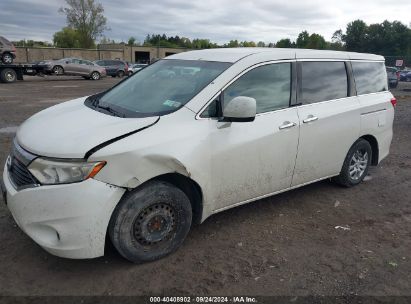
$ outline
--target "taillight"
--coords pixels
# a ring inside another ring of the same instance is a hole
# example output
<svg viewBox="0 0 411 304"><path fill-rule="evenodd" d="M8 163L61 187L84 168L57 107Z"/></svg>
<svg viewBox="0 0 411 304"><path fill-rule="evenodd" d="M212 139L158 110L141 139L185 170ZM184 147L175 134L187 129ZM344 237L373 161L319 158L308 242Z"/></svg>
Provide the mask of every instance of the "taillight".
<svg viewBox="0 0 411 304"><path fill-rule="evenodd" d="M127 64L125 64L125 71L128 71L129 68Z"/></svg>
<svg viewBox="0 0 411 304"><path fill-rule="evenodd" d="M391 103L394 108L397 104L397 100L394 96L391 100Z"/></svg>
<svg viewBox="0 0 411 304"><path fill-rule="evenodd" d="M400 80L400 72L398 71L396 72L397 78L397 80Z"/></svg>

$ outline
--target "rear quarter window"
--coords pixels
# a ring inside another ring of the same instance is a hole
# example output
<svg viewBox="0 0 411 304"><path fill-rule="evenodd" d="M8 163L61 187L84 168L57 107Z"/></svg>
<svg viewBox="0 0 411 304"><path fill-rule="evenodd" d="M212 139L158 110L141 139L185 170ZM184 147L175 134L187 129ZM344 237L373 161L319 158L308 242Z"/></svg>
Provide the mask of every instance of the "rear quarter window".
<svg viewBox="0 0 411 304"><path fill-rule="evenodd" d="M306 104L348 97L348 82L345 62L331 62L325 61L323 62L301 62L300 68L301 82L299 93L299 100Z"/></svg>
<svg viewBox="0 0 411 304"><path fill-rule="evenodd" d="M352 62L352 66L356 87L357 93L358 95L365 94L381 92L388 90L387 75L384 63L382 62Z"/></svg>

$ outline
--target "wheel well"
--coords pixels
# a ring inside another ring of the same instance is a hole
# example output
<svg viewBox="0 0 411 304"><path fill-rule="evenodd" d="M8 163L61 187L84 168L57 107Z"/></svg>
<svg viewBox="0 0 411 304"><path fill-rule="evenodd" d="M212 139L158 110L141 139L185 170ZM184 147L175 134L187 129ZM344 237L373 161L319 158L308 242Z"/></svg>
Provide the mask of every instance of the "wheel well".
<svg viewBox="0 0 411 304"><path fill-rule="evenodd" d="M181 174L177 173L170 173L158 176L148 181L158 180L167 182L174 185L181 190L187 195L190 200L192 206L193 216L193 223L198 224L201 222L202 215L203 209L203 198L201 188L195 181Z"/></svg>
<svg viewBox="0 0 411 304"><path fill-rule="evenodd" d="M56 66L53 66L52 70L53 70L57 67L61 68L63 70L64 72L64 70L63 66L59 65L54 65Z"/></svg>
<svg viewBox="0 0 411 304"><path fill-rule="evenodd" d="M372 157L371 164L374 165L378 165L379 155L379 153L378 142L374 136L370 135L365 135L360 138L367 140L371 146L372 150Z"/></svg>

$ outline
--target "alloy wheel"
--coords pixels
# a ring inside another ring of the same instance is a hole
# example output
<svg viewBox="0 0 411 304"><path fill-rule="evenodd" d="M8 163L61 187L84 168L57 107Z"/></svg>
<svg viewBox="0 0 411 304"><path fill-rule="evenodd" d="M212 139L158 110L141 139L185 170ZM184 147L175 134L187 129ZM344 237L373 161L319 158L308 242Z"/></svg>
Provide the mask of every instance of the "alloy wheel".
<svg viewBox="0 0 411 304"><path fill-rule="evenodd" d="M351 179L356 181L360 179L364 174L368 165L369 158L368 153L364 150L357 150L353 155L350 161L349 170L349 174L351 178Z"/></svg>
<svg viewBox="0 0 411 304"><path fill-rule="evenodd" d="M9 54L4 54L2 58L3 62L6 64L11 64L13 60L12 56Z"/></svg>

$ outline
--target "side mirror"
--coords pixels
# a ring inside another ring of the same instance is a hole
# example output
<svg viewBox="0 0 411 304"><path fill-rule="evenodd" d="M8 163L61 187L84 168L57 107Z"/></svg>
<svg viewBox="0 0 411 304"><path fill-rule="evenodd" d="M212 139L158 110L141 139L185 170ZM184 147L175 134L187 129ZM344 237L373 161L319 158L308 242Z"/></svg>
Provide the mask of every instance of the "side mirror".
<svg viewBox="0 0 411 304"><path fill-rule="evenodd" d="M223 121L232 122L249 122L254 121L256 114L256 101L254 98L243 96L237 96L230 101L225 107L223 111Z"/></svg>

